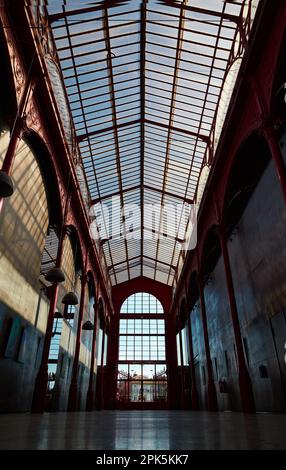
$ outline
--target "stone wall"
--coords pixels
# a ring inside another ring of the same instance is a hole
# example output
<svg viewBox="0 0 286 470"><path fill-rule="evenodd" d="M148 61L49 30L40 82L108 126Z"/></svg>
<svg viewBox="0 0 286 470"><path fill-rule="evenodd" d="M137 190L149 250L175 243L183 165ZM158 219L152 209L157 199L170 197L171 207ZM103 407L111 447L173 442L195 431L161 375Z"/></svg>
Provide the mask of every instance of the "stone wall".
<svg viewBox="0 0 286 470"><path fill-rule="evenodd" d="M284 361L286 337L286 246L285 242L286 226L286 209L272 160L270 161L253 194L235 231L228 242L235 292L245 353L253 385L257 411L286 411L286 365ZM209 282L205 287L205 296L209 336L214 375L217 388L219 406L221 410L240 410L237 363L234 338L227 293L223 261L220 257ZM202 327L199 301L191 315L198 386L201 407L205 407L206 399L206 386L203 379L203 371L206 367ZM218 383L220 379L226 379L229 393L220 393ZM281 140L281 147L285 148L286 136Z"/></svg>
<svg viewBox="0 0 286 470"><path fill-rule="evenodd" d="M39 278L42 256L49 219L47 198L44 184L39 166L31 150L26 142L22 139L16 154L12 172L15 187L15 191L11 198L4 201L4 206L0 216L0 374L1 378L0 397L0 411L27 411L30 407L34 382L41 355L48 310L48 301L41 289ZM0 137L0 160L3 160L9 140L9 131L2 131Z"/></svg>

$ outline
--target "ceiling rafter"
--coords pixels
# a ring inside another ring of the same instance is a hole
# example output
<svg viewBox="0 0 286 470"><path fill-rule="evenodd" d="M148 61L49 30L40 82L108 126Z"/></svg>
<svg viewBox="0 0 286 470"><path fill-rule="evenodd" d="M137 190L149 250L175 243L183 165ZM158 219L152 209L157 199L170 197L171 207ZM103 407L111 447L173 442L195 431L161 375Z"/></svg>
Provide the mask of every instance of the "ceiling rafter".
<svg viewBox="0 0 286 470"><path fill-rule="evenodd" d="M117 121L116 113L116 109L115 92L113 79L112 58L112 52L110 39L109 32L108 11L105 7L103 14L104 31L105 37L107 56L107 62L109 74L109 81L111 100L113 128L116 151L116 162L118 178L120 192L121 206L121 212L124 206L123 191L122 179L121 175L120 152ZM124 242L126 255L126 259L128 259L128 250L126 238L126 230L124 216L122 222ZM128 276L130 280L130 271L128 261L127 262L128 272Z"/></svg>
<svg viewBox="0 0 286 470"><path fill-rule="evenodd" d="M73 51L71 42L70 38L70 34L68 22L67 21L65 17L65 26L67 33L68 41L70 46L71 52L71 56L74 69L76 84L78 90L79 96L80 98L81 96L80 87L79 80L78 80L76 67L75 60L73 56ZM98 189L98 183L96 175L95 167L94 166L94 162L92 162L94 170L95 178L95 182ZM84 120L85 122L84 110L83 105L82 106L83 112L83 116ZM110 257L112 260L112 255L110 250L109 253ZM87 126L86 122L85 123L85 127L87 131L88 126ZM63 12L65 12L65 6L63 6Z"/></svg>
<svg viewBox="0 0 286 470"><path fill-rule="evenodd" d="M153 125L157 127L161 127L165 129L184 134L184 135L191 136L195 138L198 137L198 139L209 144L210 140L209 136L202 134L198 134L194 132L184 129L172 126L172 125L169 126L165 124L148 119L144 119L144 124L148 124ZM132 121L125 122L127 123L118 124L92 132L80 135L77 137L77 141L80 142L87 139L92 136L101 134L107 132L112 131L116 128L117 130L121 128L130 126L136 124L141 124L141 120L140 119Z"/></svg>
<svg viewBox="0 0 286 470"><path fill-rule="evenodd" d="M75 16L76 16L80 14L86 14L95 12L99 11L118 6L118 4L119 4L123 5L128 3L128 1L126 0L105 0L99 5L95 5L91 7L84 8L71 10L67 11L65 10L62 12L48 15L48 18L51 25L54 21L65 19L68 17Z"/></svg>
<svg viewBox="0 0 286 470"><path fill-rule="evenodd" d="M123 123L119 124L117 123L107 128L102 129L84 134L82 134L78 135L77 140L79 143L93 136L99 135L106 132L106 133L112 131L120 129L126 127L141 123L140 119L135 119L137 120L130 121Z"/></svg>
<svg viewBox="0 0 286 470"><path fill-rule="evenodd" d="M228 20L237 24L239 23L238 18L237 16L230 14L226 13L222 13L214 10L200 8L188 5L184 1L180 2L178 2L171 0L159 0L159 3L166 4L172 7L173 8L177 8L181 10L187 11L204 15L214 16L215 17Z"/></svg>
<svg viewBox="0 0 286 470"><path fill-rule="evenodd" d="M193 204L195 200L189 198L180 196L181 195L170 193L172 192L164 191L153 186L153 187L146 184L143 184L143 189L145 189L156 192L161 194L163 191L163 194L172 198L177 199L188 204ZM118 192L111 193L107 195L96 198L91 200L91 204L96 204L101 202L105 200L112 199L113 197L120 196L121 192L122 191L116 191ZM141 183L138 185L129 187L123 190L124 195L125 194L136 190L141 189Z"/></svg>
<svg viewBox="0 0 286 470"><path fill-rule="evenodd" d="M219 25L218 29L218 33L215 40L215 45L214 47L215 51L213 55L211 66L211 68L213 68L219 43L220 35L222 29L224 16L226 5L224 2L223 7L222 14ZM209 93L211 78L211 73L208 78L206 91L202 111L198 128L200 130L202 123L204 114L204 110L206 106L208 93ZM209 143L208 151L210 156L212 153L211 143ZM172 254L171 261L173 264L175 253L175 246ZM188 185L191 175L191 170L189 173L188 180ZM237 21L238 28L240 28L240 21ZM188 230L189 220L188 221L186 227L186 231ZM196 148L198 143L198 139L197 139L195 144L195 148ZM181 215L179 225L181 224L182 214ZM206 153L204 158L206 159ZM169 277L168 280L169 282Z"/></svg>
<svg viewBox="0 0 286 470"><path fill-rule="evenodd" d="M147 0L143 0L141 6L141 23L140 46L140 66L141 70L140 81L140 85L141 127L140 161L140 177L141 185L140 189L141 205L141 242L140 246L141 256L141 276L143 276L143 264L144 242L144 210L143 212L144 204L144 161L145 139L145 123L144 125L145 117L145 80L146 50L146 8Z"/></svg>
<svg viewBox="0 0 286 470"><path fill-rule="evenodd" d="M161 188L165 191L166 180L169 163L170 154L171 136L173 125L173 121L175 105L176 90L177 86L178 74L179 66L181 51L181 47L183 39L184 14L184 10L181 8L179 17L178 28L177 47L175 60L172 90L170 107L169 124L166 128L168 129L167 143L166 148L166 153L164 171L163 187ZM163 212L162 208L164 199L164 195L162 192L161 203L161 208L159 224L159 233L161 230L163 216ZM156 253L156 263L157 261L159 252L160 245L160 241L158 239L157 244ZM154 270L154 279L156 279L156 272L157 262Z"/></svg>
<svg viewBox="0 0 286 470"><path fill-rule="evenodd" d="M208 92L210 87L211 73L208 78L207 87L205 95L204 102L202 107L202 111L198 128L200 130L201 128L204 111L207 101ZM218 32L216 39L214 50L215 48L215 52L213 55L211 66L211 69L214 65L214 63L216 58L216 54L220 36ZM220 20L218 31L220 32L222 28L223 20L223 14ZM174 248L171 259L173 263L175 253L175 246ZM190 178L191 174L191 170L189 173L188 180L188 185L189 183ZM182 214L181 212L180 221L178 225L182 224L181 223L182 218ZM198 141L198 139L197 138L195 145L195 149L196 149ZM186 231L188 229L189 219L186 227ZM224 2L223 9L223 13L225 9L225 4ZM209 151L211 150L209 145ZM206 159L206 153L204 158Z"/></svg>
<svg viewBox="0 0 286 470"><path fill-rule="evenodd" d="M48 15L49 20L50 24L56 21L64 19L71 16L76 16L80 14L86 14L91 13L110 8L115 7L119 5L124 5L128 4L128 0L104 0L101 4L90 7L72 10ZM169 0L159 0L159 3L166 4L174 8L204 15L212 16L228 20L238 25L239 24L239 20L237 16L225 13L223 14L214 10L200 8L187 5L184 2L180 3L175 1Z"/></svg>

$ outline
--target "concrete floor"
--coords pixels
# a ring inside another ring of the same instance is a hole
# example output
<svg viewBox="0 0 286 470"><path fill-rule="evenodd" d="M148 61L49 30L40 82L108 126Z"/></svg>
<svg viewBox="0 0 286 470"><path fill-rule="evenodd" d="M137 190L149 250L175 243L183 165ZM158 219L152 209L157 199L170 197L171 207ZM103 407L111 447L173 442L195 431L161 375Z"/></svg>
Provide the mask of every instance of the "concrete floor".
<svg viewBox="0 0 286 470"><path fill-rule="evenodd" d="M245 415L238 413L216 413L181 411L103 411L88 413L54 413L41 415L19 414L0 414L0 449L85 449L108 450L112 449L123 450L166 450L183 449L187 450L206 449L286 449L286 415L270 414Z"/></svg>

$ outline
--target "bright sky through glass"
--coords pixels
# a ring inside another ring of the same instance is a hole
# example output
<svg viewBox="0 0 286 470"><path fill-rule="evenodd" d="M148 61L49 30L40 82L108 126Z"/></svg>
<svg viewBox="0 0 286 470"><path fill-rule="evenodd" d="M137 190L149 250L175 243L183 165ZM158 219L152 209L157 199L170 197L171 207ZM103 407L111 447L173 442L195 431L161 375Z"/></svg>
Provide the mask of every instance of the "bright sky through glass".
<svg viewBox="0 0 286 470"><path fill-rule="evenodd" d="M164 313L161 303L153 296L147 293L139 292L127 298L122 305L120 312L121 317L120 321L119 340L119 361L166 361L165 350L165 320L159 317ZM148 314L159 314L157 318L148 318ZM139 319L127 317L127 315L132 315L138 314ZM144 318L140 317L144 314ZM124 317L126 314L126 320Z"/></svg>
<svg viewBox="0 0 286 470"><path fill-rule="evenodd" d="M258 1L240 0L233 2L219 0L165 1L153 0L111 1L106 9L103 2L49 0L48 12L70 105L91 201L111 204L112 196L119 195L121 205L138 204L142 207L150 203L162 205L177 203L187 207L198 200L198 186L201 194L205 179L201 179L202 169L211 165L240 63L247 43ZM128 240L128 228L123 220L123 231L127 237L105 240L103 244L104 254L112 285L142 275L170 285L176 284L183 262L181 244L188 228L185 220L181 216L176 235L157 240L148 240L150 232L164 233L162 212L154 229L142 215L135 220L132 234L137 231L142 237ZM118 226L118 235L122 230Z"/></svg>
<svg viewBox="0 0 286 470"><path fill-rule="evenodd" d="M123 314L125 313L130 314L134 313L152 314L156 313L160 314L164 314L163 308L161 304L158 299L151 295L143 292L139 292L127 298L122 305L120 313Z"/></svg>

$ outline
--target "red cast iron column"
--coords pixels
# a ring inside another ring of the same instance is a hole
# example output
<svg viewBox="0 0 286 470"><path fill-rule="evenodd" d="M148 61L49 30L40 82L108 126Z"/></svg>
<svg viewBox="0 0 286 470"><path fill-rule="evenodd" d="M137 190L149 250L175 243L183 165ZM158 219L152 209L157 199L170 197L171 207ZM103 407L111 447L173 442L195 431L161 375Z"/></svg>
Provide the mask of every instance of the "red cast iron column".
<svg viewBox="0 0 286 470"><path fill-rule="evenodd" d="M181 408L184 409L185 405L185 385L184 368L183 351L182 332L182 331L179 325L179 336L180 352L181 370Z"/></svg>
<svg viewBox="0 0 286 470"><path fill-rule="evenodd" d="M96 302L94 305L94 325L92 343L91 360L90 371L89 380L89 384L87 393L86 406L86 411L92 411L93 409L93 402L94 404L93 395L93 386L94 368L95 358L96 344L97 322L97 315L98 305Z"/></svg>
<svg viewBox="0 0 286 470"><path fill-rule="evenodd" d="M199 409L198 402L198 396L196 384L195 368L194 363L193 351L192 332L190 315L188 315L187 326L188 324L189 341L190 361L191 382L191 402L192 410L197 410Z"/></svg>
<svg viewBox="0 0 286 470"><path fill-rule="evenodd" d="M1 171L3 171L10 175L12 168L12 167L18 144L21 139L22 135L24 131L24 126L22 120L18 117L16 120L16 122L11 134L8 146L3 162Z"/></svg>
<svg viewBox="0 0 286 470"><path fill-rule="evenodd" d="M177 409L179 406L178 400L179 392L178 382L179 384L178 375L177 350L176 345L176 339L175 330L176 332L174 317L168 313L165 318L166 342L166 349L167 371L168 400L168 405L170 409Z"/></svg>
<svg viewBox="0 0 286 470"><path fill-rule="evenodd" d="M59 287L59 283L54 283L51 288L50 304L47 323L42 356L40 367L36 378L33 397L31 411L35 413L43 413L45 409L45 402L47 390L48 376L48 360L53 327L54 315L56 308L58 296ZM67 227L64 227L62 236L59 241L56 263L56 267L61 267L62 257L63 253L64 241L67 234Z"/></svg>
<svg viewBox="0 0 286 470"><path fill-rule="evenodd" d="M276 171L284 198L286 204L286 168L281 150L278 140L277 136L273 128L267 126L264 130L264 134L269 146L273 160L275 165Z"/></svg>
<svg viewBox="0 0 286 470"><path fill-rule="evenodd" d="M30 95L33 91L36 83L34 79L28 79L27 81L20 100L16 118L14 126L11 132L10 140L8 146L3 162L1 171L4 171L8 174L10 174L12 167L14 158L17 148L21 136L24 129L23 120L23 115Z"/></svg>
<svg viewBox="0 0 286 470"><path fill-rule="evenodd" d="M120 319L118 314L113 314L110 318L110 325L108 339L107 355L106 376L106 387L105 408L111 409L115 409L116 405L117 397L117 384L118 366L119 344L119 327Z"/></svg>
<svg viewBox="0 0 286 470"><path fill-rule="evenodd" d="M25 131L25 123L23 119L23 115L31 92L34 90L35 84L35 80L27 80L22 96L20 100L18 109L17 114L14 125L12 129L8 146L3 162L1 170L1 173L5 173L10 176L14 160L18 145ZM3 207L4 198L0 196L0 214Z"/></svg>
<svg viewBox="0 0 286 470"><path fill-rule="evenodd" d="M208 377L207 394L208 408L209 411L218 411L217 397L216 390L213 378L213 372L209 344L209 340L207 324L207 320L205 303L203 282L200 275L198 275L198 285L200 297L201 311L202 323L203 327L204 339L206 358Z"/></svg>
<svg viewBox="0 0 286 470"><path fill-rule="evenodd" d="M105 319L103 323L102 336L102 346L101 351L102 349L101 357L100 376L100 382L99 401L99 409L103 409L104 405L104 396L103 398L104 389L103 385L104 379L104 370L103 372L104 364L105 342Z"/></svg>
<svg viewBox="0 0 286 470"><path fill-rule="evenodd" d="M223 226L219 225L219 236L224 264L230 308L235 340L238 359L239 381L240 392L242 408L244 412L251 413L255 413L255 405L251 381L245 361L239 321L232 276L229 256L225 234Z"/></svg>
<svg viewBox="0 0 286 470"><path fill-rule="evenodd" d="M250 83L253 90L255 94L258 106L260 110L262 118L264 122L263 133L268 143L273 160L276 168L276 172L278 177L283 195L286 203L286 168L280 146L279 145L278 139L274 129L271 124L271 119L268 118L268 108L260 86L258 82L254 77L250 77Z"/></svg>
<svg viewBox="0 0 286 470"><path fill-rule="evenodd" d="M83 273L81 277L81 291L79 312L78 319L76 341L75 350L73 363L72 374L71 382L69 390L68 406L67 411L76 411L77 406L78 390L77 391L78 385L78 375L79 359L81 340L81 335L83 315L85 303L85 291L87 283L87 274Z"/></svg>
<svg viewBox="0 0 286 470"><path fill-rule="evenodd" d="M19 104L17 114L14 125L12 129L8 146L3 162L2 166L1 171L9 175L11 174L12 167L18 144L22 137L24 131L25 125L23 121L23 117L26 106L30 95L33 91L36 83L34 79L27 79ZM0 213L3 206L3 198L0 198Z"/></svg>

